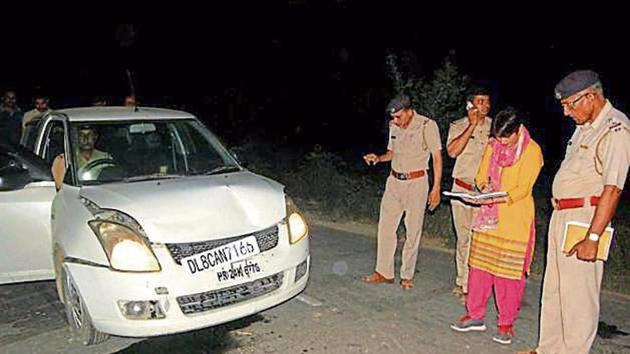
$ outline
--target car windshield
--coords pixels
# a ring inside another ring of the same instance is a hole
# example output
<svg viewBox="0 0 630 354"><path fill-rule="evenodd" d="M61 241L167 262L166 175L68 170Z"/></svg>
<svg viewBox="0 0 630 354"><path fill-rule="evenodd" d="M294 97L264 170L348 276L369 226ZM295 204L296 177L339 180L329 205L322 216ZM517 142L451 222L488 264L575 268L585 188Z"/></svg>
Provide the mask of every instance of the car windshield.
<svg viewBox="0 0 630 354"><path fill-rule="evenodd" d="M212 135L199 121L191 120L157 120L90 122L72 122L70 132L71 145L73 150L73 166L80 185L86 185L116 182L132 182L155 179L175 178L187 175L227 173L237 171L241 169L214 135Z"/></svg>

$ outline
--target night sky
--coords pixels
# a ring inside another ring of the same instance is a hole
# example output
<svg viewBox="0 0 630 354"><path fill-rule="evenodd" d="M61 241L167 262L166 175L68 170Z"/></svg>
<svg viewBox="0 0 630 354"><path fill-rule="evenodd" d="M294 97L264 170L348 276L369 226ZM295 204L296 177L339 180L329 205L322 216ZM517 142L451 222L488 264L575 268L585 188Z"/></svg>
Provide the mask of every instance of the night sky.
<svg viewBox="0 0 630 354"><path fill-rule="evenodd" d="M3 26L4 37L0 90L16 89L23 109L30 109L30 95L38 89L50 94L54 108L88 104L95 95L107 96L111 104L118 104L129 90L125 69L132 72L138 96L146 105L176 107L195 113L227 141L237 143L254 136L285 141L306 149L317 143L331 150L353 150L359 154L375 147L385 147L383 108L391 93L391 84L385 74L385 53L410 53L417 59L412 69L427 76L450 54L462 73L493 90L494 108L510 105L522 109L529 118L534 137L544 147L548 162L560 160L565 138L572 128L569 118L563 118L553 95L553 87L562 76L575 69L589 68L599 72L610 100L623 111L630 107L626 95L630 86L625 34L630 33L607 12L595 13L605 26L591 19L555 15L539 9L513 10L504 15L494 15L476 8L468 14L409 7L396 3L368 7L358 2L340 0L331 2L290 1L249 8L244 5L246 11L219 9L182 21L165 21L128 25L112 23L74 23L67 21L48 26ZM572 10L586 11L578 5Z"/></svg>

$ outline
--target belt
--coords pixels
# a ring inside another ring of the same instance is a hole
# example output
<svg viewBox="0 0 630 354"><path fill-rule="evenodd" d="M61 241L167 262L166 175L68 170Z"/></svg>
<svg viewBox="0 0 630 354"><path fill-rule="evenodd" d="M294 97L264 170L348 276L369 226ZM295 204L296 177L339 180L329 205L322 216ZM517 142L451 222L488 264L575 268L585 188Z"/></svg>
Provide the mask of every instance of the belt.
<svg viewBox="0 0 630 354"><path fill-rule="evenodd" d="M408 180L418 178L425 176L426 172L425 170L418 170L405 173L400 173L393 170L391 170L391 175L397 179L402 180Z"/></svg>
<svg viewBox="0 0 630 354"><path fill-rule="evenodd" d="M456 178L455 177L454 182L456 185L469 191L474 191L476 190L474 185L472 184L470 184L460 179Z"/></svg>
<svg viewBox="0 0 630 354"><path fill-rule="evenodd" d="M558 210L577 208L580 208L585 206L587 199L591 206L597 206L600 198L596 196L592 196L590 197L582 198L578 198L552 199L555 203L555 209Z"/></svg>

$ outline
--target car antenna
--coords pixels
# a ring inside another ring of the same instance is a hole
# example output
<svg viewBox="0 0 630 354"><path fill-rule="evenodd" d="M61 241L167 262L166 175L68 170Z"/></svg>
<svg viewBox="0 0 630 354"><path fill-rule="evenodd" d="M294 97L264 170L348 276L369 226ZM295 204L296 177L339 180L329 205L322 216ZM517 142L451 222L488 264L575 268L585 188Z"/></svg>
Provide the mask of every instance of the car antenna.
<svg viewBox="0 0 630 354"><path fill-rule="evenodd" d="M126 69L126 72L128 80L130 91L131 94L134 98L134 112L138 112L140 110L139 109L137 105L137 98L131 74L131 71L128 69Z"/></svg>

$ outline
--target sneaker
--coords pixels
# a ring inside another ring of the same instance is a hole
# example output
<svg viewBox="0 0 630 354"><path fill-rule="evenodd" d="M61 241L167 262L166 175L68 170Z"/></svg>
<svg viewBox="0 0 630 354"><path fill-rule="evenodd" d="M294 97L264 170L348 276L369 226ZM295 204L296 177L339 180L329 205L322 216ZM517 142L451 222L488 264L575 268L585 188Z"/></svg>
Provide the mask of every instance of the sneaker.
<svg viewBox="0 0 630 354"><path fill-rule="evenodd" d="M513 326L511 325L499 325L498 328L497 333L493 336L492 340L498 343L507 345L511 344L513 336L514 336Z"/></svg>
<svg viewBox="0 0 630 354"><path fill-rule="evenodd" d="M465 315L458 320L454 323L450 325L450 328L454 330L459 332L480 331L484 331L487 329L483 320L479 320L473 319L467 315Z"/></svg>

